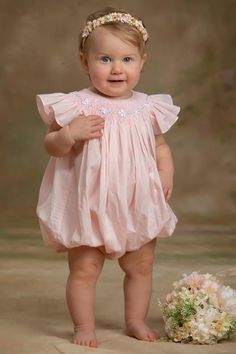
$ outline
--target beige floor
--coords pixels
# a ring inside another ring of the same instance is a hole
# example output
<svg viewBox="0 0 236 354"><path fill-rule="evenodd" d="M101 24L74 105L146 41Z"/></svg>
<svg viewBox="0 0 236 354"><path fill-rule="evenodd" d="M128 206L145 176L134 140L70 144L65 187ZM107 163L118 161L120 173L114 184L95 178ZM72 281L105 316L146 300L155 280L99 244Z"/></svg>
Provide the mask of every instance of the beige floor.
<svg viewBox="0 0 236 354"><path fill-rule="evenodd" d="M8 228L1 229L0 240L0 329L1 336L0 345L0 354L56 354L95 353L150 354L207 353L236 354L236 336L227 342L211 346L188 345L165 342L146 343L126 336L123 331L123 313L122 274L116 262L107 261L102 275L98 283L96 311L97 325L98 349L92 349L76 346L71 343L72 338L71 325L65 301L65 284L67 276L66 255L57 255L43 246L37 229ZM149 316L149 323L164 336L164 329L163 322L156 301L157 296L163 299L174 280L179 278L183 272L190 272L196 270L213 273L235 267L236 228L232 226L212 225L186 225L178 228L174 237L160 241L157 245L153 293ZM224 278L224 283L236 288L236 277L230 276Z"/></svg>

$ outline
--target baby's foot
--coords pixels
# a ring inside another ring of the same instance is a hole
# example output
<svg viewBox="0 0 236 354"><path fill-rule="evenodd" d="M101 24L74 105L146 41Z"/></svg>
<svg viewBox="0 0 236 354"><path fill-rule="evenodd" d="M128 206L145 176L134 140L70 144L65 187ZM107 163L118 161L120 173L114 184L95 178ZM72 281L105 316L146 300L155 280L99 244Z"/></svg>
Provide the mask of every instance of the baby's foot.
<svg viewBox="0 0 236 354"><path fill-rule="evenodd" d="M140 340L152 342L158 339L159 337L159 335L146 325L143 321L134 320L132 321L127 322L126 327L126 331L128 336L134 337Z"/></svg>
<svg viewBox="0 0 236 354"><path fill-rule="evenodd" d="M85 326L75 326L74 329L74 344L91 347L97 347L97 342L95 332L94 330L89 328Z"/></svg>

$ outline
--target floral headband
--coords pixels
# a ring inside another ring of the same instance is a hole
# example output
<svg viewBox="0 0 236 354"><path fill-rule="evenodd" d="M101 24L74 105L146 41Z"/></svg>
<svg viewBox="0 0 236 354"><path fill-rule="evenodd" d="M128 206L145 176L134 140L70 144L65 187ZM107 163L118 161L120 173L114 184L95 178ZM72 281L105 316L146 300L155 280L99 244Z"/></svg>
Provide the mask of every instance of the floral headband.
<svg viewBox="0 0 236 354"><path fill-rule="evenodd" d="M98 27L105 24L113 22L119 22L124 23L136 28L142 35L144 42L148 42L147 41L149 37L147 31L144 26L141 20L139 20L130 15L131 14L125 13L114 12L107 15L98 18L88 22L87 23L82 33L82 38L85 38L84 39L88 37L90 33Z"/></svg>

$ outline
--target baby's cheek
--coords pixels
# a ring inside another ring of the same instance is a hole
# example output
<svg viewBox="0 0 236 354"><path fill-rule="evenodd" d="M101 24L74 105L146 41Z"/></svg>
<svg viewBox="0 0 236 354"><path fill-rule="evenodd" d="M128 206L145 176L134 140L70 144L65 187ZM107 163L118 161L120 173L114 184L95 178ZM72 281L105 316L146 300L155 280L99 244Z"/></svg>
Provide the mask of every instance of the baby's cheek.
<svg viewBox="0 0 236 354"><path fill-rule="evenodd" d="M134 74L129 77L129 81L132 85L134 87L137 85L140 79L140 75L137 73Z"/></svg>
<svg viewBox="0 0 236 354"><path fill-rule="evenodd" d="M90 73L90 79L94 84L98 84L99 85L106 77L104 72L102 71L94 71Z"/></svg>

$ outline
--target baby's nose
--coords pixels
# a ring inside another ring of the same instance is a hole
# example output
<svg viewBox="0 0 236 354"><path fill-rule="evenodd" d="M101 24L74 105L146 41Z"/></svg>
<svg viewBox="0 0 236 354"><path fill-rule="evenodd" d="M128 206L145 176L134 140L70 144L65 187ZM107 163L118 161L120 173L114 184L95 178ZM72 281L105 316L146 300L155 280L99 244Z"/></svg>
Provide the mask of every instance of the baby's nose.
<svg viewBox="0 0 236 354"><path fill-rule="evenodd" d="M113 63L112 70L112 74L120 74L122 71L121 65L118 63Z"/></svg>

